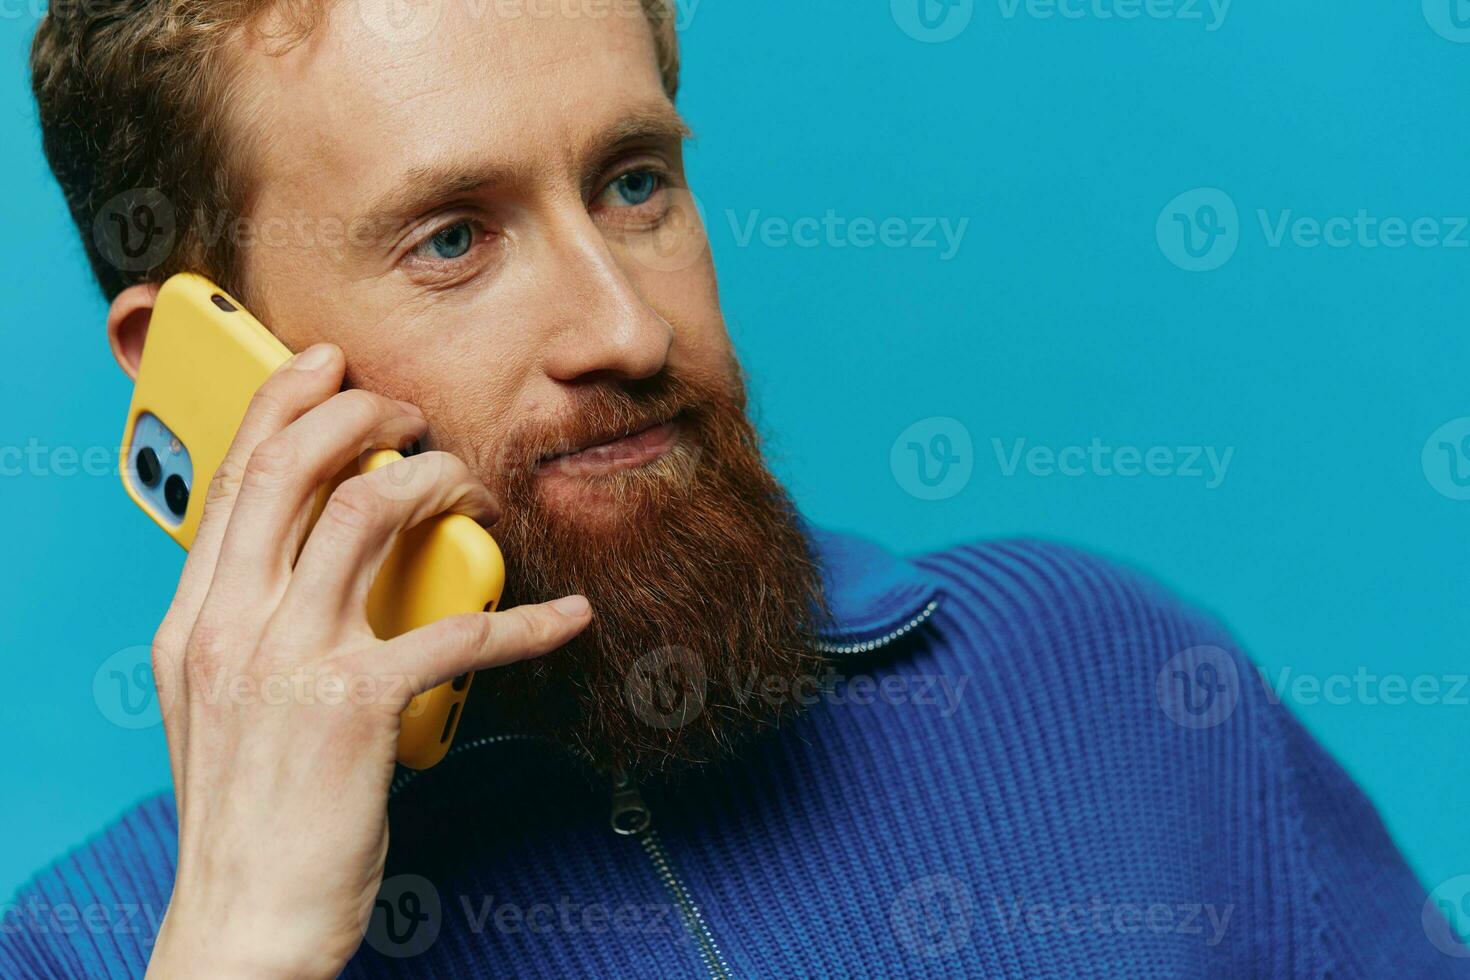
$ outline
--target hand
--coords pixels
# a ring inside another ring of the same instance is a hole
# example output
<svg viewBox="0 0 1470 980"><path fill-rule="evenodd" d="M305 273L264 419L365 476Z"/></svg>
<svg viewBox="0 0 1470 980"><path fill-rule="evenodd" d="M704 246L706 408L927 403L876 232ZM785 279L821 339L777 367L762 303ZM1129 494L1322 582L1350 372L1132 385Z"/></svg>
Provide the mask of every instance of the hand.
<svg viewBox="0 0 1470 980"><path fill-rule="evenodd" d="M366 621L365 595L400 532L439 513L458 512L486 522L499 515L492 495L456 456L429 452L347 480L337 488L308 536L307 527L317 490L366 449L403 447L425 433L428 423L413 405L358 390L339 391L346 367L338 347L321 343L296 356L264 383L207 492L204 514L171 605L154 638L152 656L169 748L179 822L179 856L175 887L150 963L149 976L336 976L358 946L381 881L388 841L386 799L394 767L400 713L411 697L466 671L491 668L557 649L586 627L592 613L584 597L448 618L387 641L377 640Z"/></svg>

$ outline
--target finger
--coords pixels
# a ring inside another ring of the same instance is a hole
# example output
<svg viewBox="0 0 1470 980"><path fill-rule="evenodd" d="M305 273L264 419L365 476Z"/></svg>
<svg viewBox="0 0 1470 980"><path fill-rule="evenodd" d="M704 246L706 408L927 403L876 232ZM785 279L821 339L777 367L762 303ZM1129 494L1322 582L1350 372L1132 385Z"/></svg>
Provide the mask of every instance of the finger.
<svg viewBox="0 0 1470 980"><path fill-rule="evenodd" d="M344 630L368 633L366 605L372 583L403 532L429 518L448 513L461 514L486 524L498 517L499 507L490 492L459 458L446 452L428 452L352 477L336 488L305 542L274 620L290 624L293 645L320 646L342 637Z"/></svg>
<svg viewBox="0 0 1470 980"><path fill-rule="evenodd" d="M239 488L244 464L259 443L341 388L344 366L340 350L329 344L318 344L289 359L269 377L256 392L224 458L207 487L203 512L168 610L154 638L153 663L158 689L169 692L160 701L176 787L182 787L181 770L188 744L187 680L183 655L214 578L221 545ZM183 806L182 794L175 802Z"/></svg>
<svg viewBox="0 0 1470 980"><path fill-rule="evenodd" d="M181 638L175 645L182 654L182 641L192 628L214 576L220 548L240 487L245 466L258 445L340 388L345 367L340 350L331 344L317 344L293 357L275 371L257 391L228 450L208 486L204 509L165 622L169 635Z"/></svg>
<svg viewBox="0 0 1470 980"><path fill-rule="evenodd" d="M401 448L426 434L427 421L404 402L356 389L337 393L258 445L246 464L240 490L223 539L210 595L220 595L238 621L240 608L253 612L262 627L274 612L291 579L292 567L306 533L318 489L369 448ZM212 598L206 599L200 618L212 621Z"/></svg>
<svg viewBox="0 0 1470 980"><path fill-rule="evenodd" d="M415 696L464 673L503 666L546 654L568 643L592 621L592 609L584 596L572 595L551 602L517 607L495 613L471 613L442 619L355 654L354 670L379 675L386 669L410 679L397 710L401 710Z"/></svg>

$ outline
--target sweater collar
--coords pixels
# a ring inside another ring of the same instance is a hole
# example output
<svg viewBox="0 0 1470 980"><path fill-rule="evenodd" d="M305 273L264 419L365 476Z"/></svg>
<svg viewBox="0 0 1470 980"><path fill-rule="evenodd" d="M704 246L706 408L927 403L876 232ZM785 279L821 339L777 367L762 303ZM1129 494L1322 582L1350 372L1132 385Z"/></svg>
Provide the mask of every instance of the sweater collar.
<svg viewBox="0 0 1470 980"><path fill-rule="evenodd" d="M935 579L911 562L896 556L881 546L861 537L821 528L801 517L802 529L811 545L813 556L820 570L832 624L821 633L825 641L860 646L902 629L930 611L939 590Z"/></svg>

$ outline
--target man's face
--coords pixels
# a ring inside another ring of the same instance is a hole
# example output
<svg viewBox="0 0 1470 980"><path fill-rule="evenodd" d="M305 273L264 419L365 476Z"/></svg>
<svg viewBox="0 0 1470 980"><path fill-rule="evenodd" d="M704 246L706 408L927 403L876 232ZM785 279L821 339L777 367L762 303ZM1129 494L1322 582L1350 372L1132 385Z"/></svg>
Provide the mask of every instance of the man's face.
<svg viewBox="0 0 1470 980"><path fill-rule="evenodd" d="M528 603L580 591L592 602L594 621L577 639L549 657L487 673L476 684L480 711L496 712L491 724L546 733L606 765L648 768L711 759L791 707L751 696L753 685L792 691L819 666L810 635L821 605L819 579L786 496L764 465L721 314L712 263L682 170L683 125L663 89L650 25L629 4L589 5L579 14L503 16L500 4L443 3L438 24L421 39L393 42L371 29L357 0L340 0L316 33L282 57L248 53L233 108L253 152L250 216L260 240L243 248L243 277L250 302L289 347L329 340L343 347L352 384L419 404L428 416L432 444L461 455L501 499L503 516L493 529L508 558L508 601Z"/></svg>
<svg viewBox="0 0 1470 980"><path fill-rule="evenodd" d="M422 38L409 28L396 37L370 3L341 0L304 44L275 57L254 43L244 57L236 110L252 177L249 213L256 239L243 248L243 275L261 318L294 350L327 339L344 348L352 384L419 404L431 421L434 446L461 454L495 490L506 464L496 454L510 432L560 454L615 435L578 424L587 390L666 375L718 383L732 380L735 366L719 308L713 265L682 171L683 124L662 87L651 28L635 4L589 5L564 14L557 5L438 4L439 20ZM630 467L679 446L679 421L673 425L541 468L536 481L541 502L565 518L595 523L616 501L604 493L610 469ZM633 412L619 427L656 421Z"/></svg>

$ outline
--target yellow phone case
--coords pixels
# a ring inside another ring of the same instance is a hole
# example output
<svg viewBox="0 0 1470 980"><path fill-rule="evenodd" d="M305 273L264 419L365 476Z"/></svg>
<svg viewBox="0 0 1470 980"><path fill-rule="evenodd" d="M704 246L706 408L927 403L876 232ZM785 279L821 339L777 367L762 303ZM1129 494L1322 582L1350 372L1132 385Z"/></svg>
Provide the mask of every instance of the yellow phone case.
<svg viewBox="0 0 1470 980"><path fill-rule="evenodd" d="M210 480L226 453L255 391L292 353L240 304L207 278L183 272L168 279L160 289L150 321L122 442L120 471L127 494L186 550L191 545L199 524ZM384 640L450 615L496 608L506 577L501 553L491 535L466 515L440 515L403 534L370 589L366 613L376 636ZM186 447L193 464L193 484L185 513L176 525L164 519L136 490L128 478L131 444L138 418L146 412L158 417ZM465 675L415 697L403 714L397 750L399 763L419 770L435 765L449 749L473 675ZM319 492L312 521L319 515L332 488L351 475L379 468L401 458L399 453L383 449L348 467Z"/></svg>

